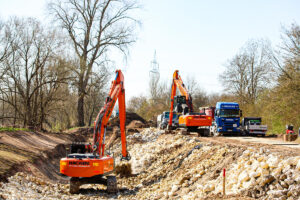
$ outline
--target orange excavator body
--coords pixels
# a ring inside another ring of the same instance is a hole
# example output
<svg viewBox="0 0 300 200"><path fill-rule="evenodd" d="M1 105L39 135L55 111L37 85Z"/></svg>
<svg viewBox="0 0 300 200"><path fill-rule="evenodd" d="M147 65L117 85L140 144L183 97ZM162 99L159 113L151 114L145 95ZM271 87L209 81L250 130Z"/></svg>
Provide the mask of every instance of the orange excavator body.
<svg viewBox="0 0 300 200"><path fill-rule="evenodd" d="M116 100L118 100L119 106L120 130L121 134L122 152L122 159L129 160L130 157L127 151L126 144L125 123L126 117L124 79L123 75L121 70L117 70L115 80L112 81L111 87L108 96L104 105L100 111L94 123L94 128L93 145L85 146L86 149L89 149L84 153L76 153L70 154L65 158L60 159L60 173L70 177L92 177L98 175L106 175L113 172L115 163L114 162L114 158L108 155L104 155L105 151L105 134L108 121L112 113Z"/></svg>
<svg viewBox="0 0 300 200"><path fill-rule="evenodd" d="M76 158L62 158L60 162L60 173L70 177L92 177L98 175L103 175L108 174L114 170L114 161L113 157L109 156L105 156L105 157L93 159L94 158L87 158L79 160Z"/></svg>
<svg viewBox="0 0 300 200"><path fill-rule="evenodd" d="M211 126L212 122L212 120L210 116L202 115L181 115L179 118L179 124L180 126L189 127L196 127L207 126Z"/></svg>
<svg viewBox="0 0 300 200"><path fill-rule="evenodd" d="M173 74L172 88L171 97L171 104L169 122L169 127L172 127L173 112L174 106L174 96L175 98L177 87L182 95L185 96L186 101L188 106L189 112L188 114L182 115L179 116L179 126L188 128L191 127L211 126L212 122L212 118L211 116L196 114L193 109L192 98L185 86L179 74L177 69Z"/></svg>

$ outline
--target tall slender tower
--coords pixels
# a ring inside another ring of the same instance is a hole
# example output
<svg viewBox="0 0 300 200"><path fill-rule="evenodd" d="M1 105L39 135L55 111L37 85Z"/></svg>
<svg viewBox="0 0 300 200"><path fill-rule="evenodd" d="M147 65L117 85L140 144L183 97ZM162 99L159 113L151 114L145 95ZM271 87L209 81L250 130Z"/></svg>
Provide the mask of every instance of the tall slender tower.
<svg viewBox="0 0 300 200"><path fill-rule="evenodd" d="M159 65L156 58L156 51L155 49L154 56L154 57L152 61L151 62L150 67L150 71L149 73L150 79L156 82L159 80L160 76L159 69Z"/></svg>

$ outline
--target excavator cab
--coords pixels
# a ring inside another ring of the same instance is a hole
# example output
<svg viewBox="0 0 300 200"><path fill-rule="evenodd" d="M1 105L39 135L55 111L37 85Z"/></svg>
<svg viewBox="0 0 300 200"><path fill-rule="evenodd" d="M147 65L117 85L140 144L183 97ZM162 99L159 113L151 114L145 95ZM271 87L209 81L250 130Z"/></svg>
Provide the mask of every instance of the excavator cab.
<svg viewBox="0 0 300 200"><path fill-rule="evenodd" d="M175 112L184 114L184 115L188 113L189 111L188 106L186 102L186 98L187 97L183 96L177 95L179 96L175 96L174 99L174 110Z"/></svg>
<svg viewBox="0 0 300 200"><path fill-rule="evenodd" d="M186 104L186 100L185 96L181 96L179 95L174 97L175 103L176 104Z"/></svg>

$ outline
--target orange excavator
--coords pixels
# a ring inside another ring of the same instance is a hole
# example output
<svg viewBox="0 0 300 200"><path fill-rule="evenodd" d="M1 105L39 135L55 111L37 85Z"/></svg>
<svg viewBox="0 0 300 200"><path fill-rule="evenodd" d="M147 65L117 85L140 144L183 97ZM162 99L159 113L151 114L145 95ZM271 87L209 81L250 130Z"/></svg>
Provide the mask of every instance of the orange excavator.
<svg viewBox="0 0 300 200"><path fill-rule="evenodd" d="M198 134L203 135L208 135L209 133L209 127L211 126L212 122L212 117L210 116L205 115L205 113L198 113L194 112L192 100L192 98L184 84L179 74L177 69L173 74L172 88L171 95L171 104L169 121L168 128L170 131L173 127L172 122L173 116L173 112L175 109L175 112L180 113L178 123L180 127L187 129L187 132L198 132ZM178 88L181 94L181 96L176 96L176 94L177 88Z"/></svg>
<svg viewBox="0 0 300 200"><path fill-rule="evenodd" d="M124 77L121 70L117 70L115 79L113 81L107 98L94 123L94 127L93 144L87 144L79 143L71 145L71 152L64 158L60 159L60 173L67 176L71 177L70 182L70 193L78 193L81 185L86 184L103 184L107 186L107 191L113 193L118 191L116 177L108 174L114 173L115 163L114 158L109 155L105 155L105 137L108 121L111 115L117 99L118 100L119 108L120 127L122 148L122 153L121 160L130 160L130 157L127 151L126 143L125 124L126 115L125 108L125 100Z"/></svg>

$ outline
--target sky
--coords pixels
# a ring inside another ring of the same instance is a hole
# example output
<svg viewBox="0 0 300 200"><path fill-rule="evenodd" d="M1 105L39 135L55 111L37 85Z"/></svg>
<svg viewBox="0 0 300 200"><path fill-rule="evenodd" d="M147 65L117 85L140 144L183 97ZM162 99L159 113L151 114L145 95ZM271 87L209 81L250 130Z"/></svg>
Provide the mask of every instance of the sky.
<svg viewBox="0 0 300 200"><path fill-rule="evenodd" d="M171 83L172 75L176 68L184 81L187 76L195 78L202 89L208 93L220 93L225 92L217 77L225 70L225 63L236 54L239 50L248 40L261 38L265 39L269 39L273 46L279 45L283 26L288 26L292 23L296 23L300 24L300 0L200 0L145 0L140 2L143 8L134 14L142 21L142 25L137 29L137 42L130 47L130 54L126 61L118 54L111 55L116 64L116 68L122 69L124 73L127 101L131 96L148 95L147 91L149 79L150 64L156 50L158 64L159 63L160 80ZM43 21L47 21L46 9L46 0L0 0L0 18L5 19L12 15L37 17Z"/></svg>

